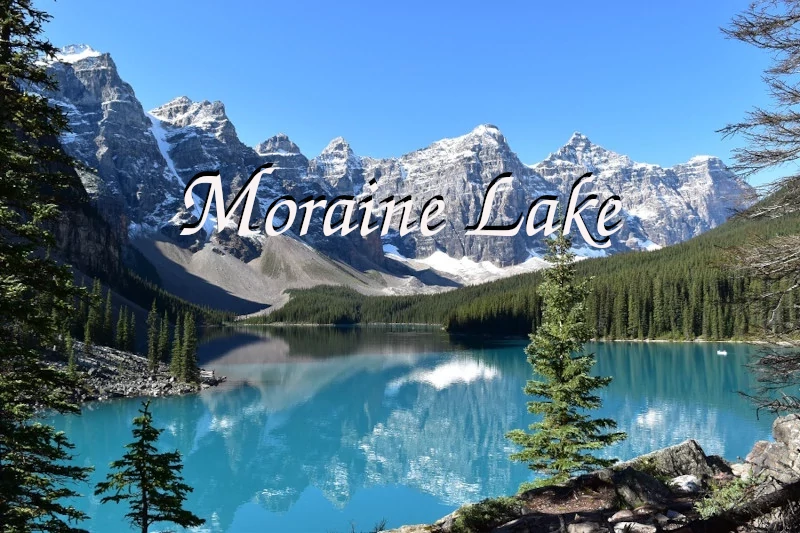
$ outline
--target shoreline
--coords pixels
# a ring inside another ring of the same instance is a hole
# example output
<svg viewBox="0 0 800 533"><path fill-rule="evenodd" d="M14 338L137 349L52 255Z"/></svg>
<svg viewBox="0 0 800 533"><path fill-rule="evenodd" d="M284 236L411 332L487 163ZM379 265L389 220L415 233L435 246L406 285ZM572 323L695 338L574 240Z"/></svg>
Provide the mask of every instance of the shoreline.
<svg viewBox="0 0 800 533"><path fill-rule="evenodd" d="M456 336L460 336L477 338L481 337L511 339L527 339L528 335L495 335L487 333L446 332L441 324L423 323L387 323L383 322L365 323L340 324L326 323L322 324L316 323L296 323L280 322L256 324L248 323L238 323L234 322L209 327L218 328L230 327L235 328L243 327L250 328L274 328L285 327L308 328L333 328L348 329L378 327L416 327L434 329ZM665 339L657 338L635 339L622 339L592 338L590 342L604 343L609 342L666 343L719 343L742 344L769 345L787 347L793 346L792 342L782 341L772 341L764 339L752 339L748 340L736 339L723 339L709 340L698 338L690 340L682 339Z"/></svg>
<svg viewBox="0 0 800 533"><path fill-rule="evenodd" d="M72 397L78 405L99 401L103 402L123 398L133 398L178 396L195 393L216 386L226 380L224 376L217 377L211 372L202 372L200 383L188 383L179 381L169 373L169 367L162 362L154 373L149 370L147 358L138 354L127 352L104 346L93 346L91 353L87 353L82 342L74 341L75 361L78 375L76 388L72 392ZM63 371L67 369L67 362L62 360L52 362Z"/></svg>
<svg viewBox="0 0 800 533"><path fill-rule="evenodd" d="M422 327L434 329L440 329L444 331L442 324L420 323L388 323L384 322L340 324L330 323L319 324L315 323L296 323L278 322L257 324L247 323L236 323L234 322L212 327L317 327L340 328L377 327L404 326Z"/></svg>

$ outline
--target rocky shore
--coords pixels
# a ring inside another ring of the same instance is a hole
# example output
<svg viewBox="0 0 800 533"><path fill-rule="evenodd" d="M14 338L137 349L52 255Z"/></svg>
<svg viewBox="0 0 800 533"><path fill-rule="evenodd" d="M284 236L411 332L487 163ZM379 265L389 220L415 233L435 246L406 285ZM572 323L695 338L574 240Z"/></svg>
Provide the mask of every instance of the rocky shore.
<svg viewBox="0 0 800 533"><path fill-rule="evenodd" d="M718 456L707 456L696 441L690 440L587 475L572 479L564 485L539 488L512 497L492 499L463 507L431 525L402 526L393 533L540 533L555 532L578 533L739 532L783 532L800 531L800 415L790 415L776 420L773 426L774 442L758 441L743 463L730 464Z"/></svg>
<svg viewBox="0 0 800 533"><path fill-rule="evenodd" d="M79 376L78 385L74 392L74 399L79 402L100 401L125 397L146 397L180 395L191 393L217 385L225 380L225 376L216 376L210 371L203 371L200 383L184 383L177 380L170 374L167 364L160 364L157 371L150 372L146 358L140 355L102 346L93 346L89 354L82 343L75 342L74 347L77 371ZM66 368L66 363L60 360L56 365Z"/></svg>

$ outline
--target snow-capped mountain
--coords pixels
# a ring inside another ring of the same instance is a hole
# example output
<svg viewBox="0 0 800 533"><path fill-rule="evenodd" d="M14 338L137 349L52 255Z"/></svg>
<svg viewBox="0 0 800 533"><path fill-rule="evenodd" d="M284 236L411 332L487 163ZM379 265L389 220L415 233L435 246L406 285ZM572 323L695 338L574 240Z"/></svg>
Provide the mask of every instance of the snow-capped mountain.
<svg viewBox="0 0 800 533"><path fill-rule="evenodd" d="M594 172L596 190L603 196L614 194L621 196L630 232L623 244L633 249L674 244L698 235L720 224L729 218L734 211L750 205L755 198L753 189L727 169L721 159L711 156L695 156L685 163L668 168L633 161L628 157L595 145L584 135L576 132L566 144L543 161L532 166L532 170L549 182L554 183L563 194L572 186L573 176L588 171Z"/></svg>
<svg viewBox="0 0 800 533"><path fill-rule="evenodd" d="M665 247L699 234L715 226L753 199L752 188L732 174L718 158L703 156L670 168L634 162L629 157L601 148L579 133L539 164L523 165L497 126L481 125L461 137L446 139L397 158L381 159L359 156L344 138L333 139L320 155L308 159L286 135L278 134L251 148L241 142L221 102L196 102L182 96L146 113L131 87L121 79L112 57L81 44L64 48L49 67L59 84L58 92L48 96L67 113L72 131L61 139L66 151L96 171L80 173L86 187L104 212L122 213L123 219L136 245L162 270L170 261L211 284L233 290L223 270L231 268L231 260L249 264L256 278L269 280L263 292L324 282L351 284L367 292L412 292L449 287L541 267L542 237L528 237L523 230L515 237L466 236L463 228L477 221L487 186L501 172L512 172L515 182L496 198L494 223L511 223L540 195L556 194L565 199L575 179L589 170L595 174L594 188L603 198L615 193L622 198L625 222L608 252ZM413 196L418 210L425 199L441 193L446 199L445 229L431 238L414 231L402 238L394 231L380 240L376 233L365 239L355 232L346 237L323 237L318 229L301 239L288 233L278 238L255 237L241 238L229 230L218 232L203 231L189 238L178 236L180 225L198 214L183 210L182 197L186 182L200 171L220 170L229 200L256 167L270 161L276 169L268 179L262 179L253 220L262 219L268 205L277 197L360 195L367 180L377 181L376 198ZM579 251L598 253L575 238Z"/></svg>

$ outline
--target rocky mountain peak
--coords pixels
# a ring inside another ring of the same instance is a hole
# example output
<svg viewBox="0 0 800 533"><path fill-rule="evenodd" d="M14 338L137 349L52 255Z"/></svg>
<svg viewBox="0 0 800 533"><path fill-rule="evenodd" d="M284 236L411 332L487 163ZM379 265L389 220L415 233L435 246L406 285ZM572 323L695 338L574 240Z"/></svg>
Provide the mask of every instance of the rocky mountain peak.
<svg viewBox="0 0 800 533"><path fill-rule="evenodd" d="M363 181L362 174L362 160L356 156L348 142L343 137L335 137L323 150L320 155L310 161L310 173L318 176L341 194L351 192L360 186Z"/></svg>
<svg viewBox="0 0 800 533"><path fill-rule="evenodd" d="M491 159L503 158L507 156L516 159L516 155L512 154L506 139L502 133L496 126L489 124L481 124L468 133L457 137L447 138L434 142L430 146L408 154L414 157L434 157L440 159L460 158L465 152L471 152L477 156L481 154Z"/></svg>
<svg viewBox="0 0 800 533"><path fill-rule="evenodd" d="M491 139L506 141L502 133L497 126L490 124L480 124L470 132L469 136L486 137L493 138Z"/></svg>
<svg viewBox="0 0 800 533"><path fill-rule="evenodd" d="M571 146L577 149L585 149L592 146L592 143L587 136L581 133L582 132L575 131L567 142L565 146Z"/></svg>
<svg viewBox="0 0 800 533"><path fill-rule="evenodd" d="M350 145L343 137L339 136L330 141L320 154L320 157L327 155L338 154L345 154L346 156L350 156L354 153Z"/></svg>
<svg viewBox="0 0 800 533"><path fill-rule="evenodd" d="M206 100L195 102L185 96L180 96L167 103L150 111L150 114L176 128L197 128L223 141L229 141L238 140L233 125L227 116L223 102Z"/></svg>
<svg viewBox="0 0 800 533"><path fill-rule="evenodd" d="M178 117L184 117L192 104L192 100L185 96L180 96L160 106L149 111L149 113L163 121L174 123Z"/></svg>
<svg viewBox="0 0 800 533"><path fill-rule="evenodd" d="M576 131L571 136L567 143L555 152L550 154L541 164L559 164L568 163L581 166L591 171L595 171L602 167L621 167L633 165L633 161L628 157L606 149L594 143L585 135Z"/></svg>
<svg viewBox="0 0 800 533"><path fill-rule="evenodd" d="M168 122L177 127L184 127L190 125L197 125L207 121L228 120L223 103L218 101L212 102L205 100L196 103L186 96L180 96L150 111L151 114L164 121Z"/></svg>
<svg viewBox="0 0 800 533"><path fill-rule="evenodd" d="M282 154L301 154L299 147L284 133L279 133L273 136L259 144L254 148L259 155Z"/></svg>
<svg viewBox="0 0 800 533"><path fill-rule="evenodd" d="M508 144L502 132L495 126L491 124L481 124L476 127L466 135L450 139L445 139L442 141L457 144L463 144L469 146L495 146L503 148L508 148Z"/></svg>
<svg viewBox="0 0 800 533"><path fill-rule="evenodd" d="M191 99L185 95L183 96L179 96L157 108L157 109L178 107L182 109L187 109L193 103Z"/></svg>
<svg viewBox="0 0 800 533"><path fill-rule="evenodd" d="M62 63L72 64L85 59L98 57L104 55L85 44L71 44L60 49L55 55L55 60Z"/></svg>
<svg viewBox="0 0 800 533"><path fill-rule="evenodd" d="M687 161L686 165L697 166L720 167L725 167L725 166L721 159L715 156L705 155L696 155Z"/></svg>

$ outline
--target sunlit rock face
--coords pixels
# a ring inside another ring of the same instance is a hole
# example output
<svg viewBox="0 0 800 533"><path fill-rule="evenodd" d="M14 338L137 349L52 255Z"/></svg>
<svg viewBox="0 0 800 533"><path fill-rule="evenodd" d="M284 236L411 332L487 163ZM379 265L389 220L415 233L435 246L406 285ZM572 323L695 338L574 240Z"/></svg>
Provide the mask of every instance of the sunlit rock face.
<svg viewBox="0 0 800 533"><path fill-rule="evenodd" d="M152 131L153 125L135 95L133 88L120 78L116 65L109 54L83 53L61 55L68 60L51 63L49 70L58 84L58 93L51 95L51 100L65 111L71 131L63 136L62 144L69 153L83 163L96 170L99 183L91 179L92 175L86 175L86 187L103 201L117 201L124 207L124 216L130 220L132 231L141 226L156 228L170 221L179 208L178 199L183 189L170 169Z"/></svg>
<svg viewBox="0 0 800 533"><path fill-rule="evenodd" d="M595 188L603 195L617 194L622 199L628 223L641 227L622 240L638 239L628 246L648 249L677 243L695 236L722 223L738 211L750 206L755 200L754 190L730 171L719 158L711 156L695 156L685 163L666 168L657 165L634 162L627 156L610 151L593 143L584 135L576 132L563 147L532 167L540 175L557 186L563 195L572 186L574 175L592 171L595 179Z"/></svg>

